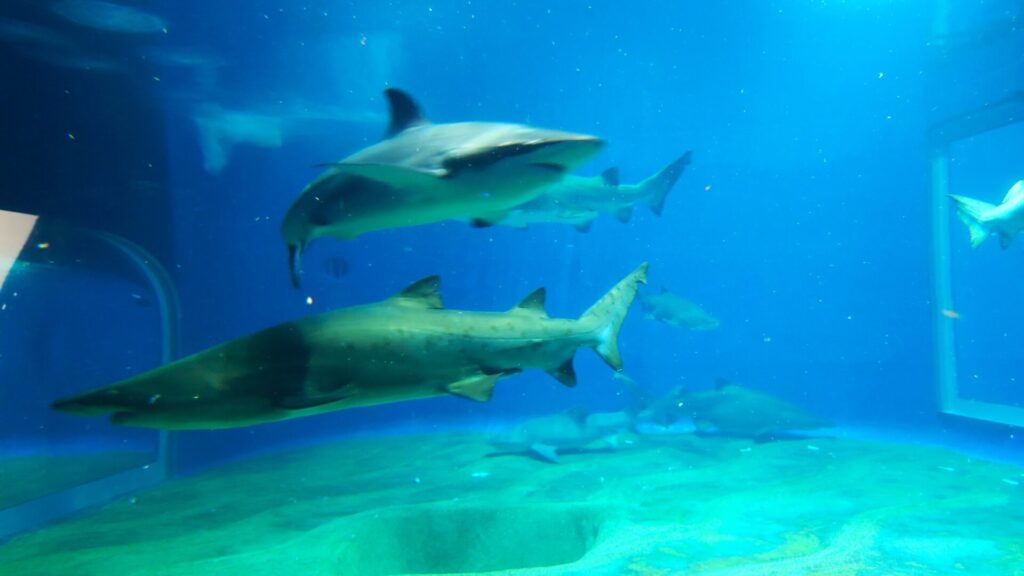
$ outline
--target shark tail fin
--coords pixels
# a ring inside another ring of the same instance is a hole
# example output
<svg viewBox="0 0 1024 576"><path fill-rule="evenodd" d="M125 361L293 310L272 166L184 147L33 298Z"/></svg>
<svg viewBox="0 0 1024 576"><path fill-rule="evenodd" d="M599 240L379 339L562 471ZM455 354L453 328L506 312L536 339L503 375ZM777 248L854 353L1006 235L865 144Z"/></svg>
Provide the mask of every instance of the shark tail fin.
<svg viewBox="0 0 1024 576"><path fill-rule="evenodd" d="M617 341L620 328L635 297L639 283L645 284L648 265L646 261L612 288L580 317L580 322L585 323L598 335L594 347L599 356L612 368L617 371L623 370Z"/></svg>
<svg viewBox="0 0 1024 576"><path fill-rule="evenodd" d="M660 216L667 196L691 161L692 151L687 152L666 166L656 174L642 182L641 186L649 188L648 205L653 213Z"/></svg>
<svg viewBox="0 0 1024 576"><path fill-rule="evenodd" d="M970 234L970 240L972 248L978 248L987 238L991 232L987 224L987 214L996 207L985 202L962 196L950 195L951 199L956 203L957 213L962 222L967 226Z"/></svg>

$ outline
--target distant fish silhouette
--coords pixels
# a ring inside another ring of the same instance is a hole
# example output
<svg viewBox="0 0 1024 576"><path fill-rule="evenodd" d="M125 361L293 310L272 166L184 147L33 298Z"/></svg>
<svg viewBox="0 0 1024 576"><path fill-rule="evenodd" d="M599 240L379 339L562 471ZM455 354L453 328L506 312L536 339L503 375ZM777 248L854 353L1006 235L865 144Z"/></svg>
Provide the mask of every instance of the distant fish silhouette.
<svg viewBox="0 0 1024 576"><path fill-rule="evenodd" d="M132 7L99 0L59 0L51 5L51 10L59 16L69 21L82 26L106 32L136 34L156 33L166 30L166 23L158 16Z"/></svg>
<svg viewBox="0 0 1024 576"><path fill-rule="evenodd" d="M645 318L658 321L672 326L697 331L715 330L719 327L719 321L698 305L694 303L671 293L662 286L661 292L657 294L640 294L639 299Z"/></svg>
<svg viewBox="0 0 1024 576"><path fill-rule="evenodd" d="M677 389L666 404L672 413L669 419L691 418L699 433L749 438L762 442L793 437L792 432L817 430L833 426L830 422L809 413L797 406L770 394L734 384L719 377L713 390L690 392Z"/></svg>
<svg viewBox="0 0 1024 576"><path fill-rule="evenodd" d="M600 213L613 214L617 220L624 223L630 221L634 205L644 202L655 215L661 215L666 197L691 161L691 152L687 152L654 174L636 184L621 184L618 168L609 168L598 176L584 177L569 175L560 181L545 188L540 196L508 212L499 224L522 229L533 223L561 223L570 225L582 232L586 232Z"/></svg>

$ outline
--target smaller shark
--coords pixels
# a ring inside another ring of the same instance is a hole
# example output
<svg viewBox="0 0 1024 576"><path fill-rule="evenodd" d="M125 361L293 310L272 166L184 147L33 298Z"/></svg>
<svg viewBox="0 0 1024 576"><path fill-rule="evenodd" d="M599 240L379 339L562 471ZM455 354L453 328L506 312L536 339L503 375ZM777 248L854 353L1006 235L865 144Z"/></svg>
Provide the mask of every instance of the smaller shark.
<svg viewBox="0 0 1024 576"><path fill-rule="evenodd" d="M1009 247L1015 234L1024 229L1024 180L1019 180L1011 187L999 205L994 205L964 196L948 195L956 204L958 216L968 228L972 248L977 248L992 234L998 234L1001 248L1005 249Z"/></svg>
<svg viewBox="0 0 1024 576"><path fill-rule="evenodd" d="M588 413L584 409L577 408L568 411L542 416L525 422L517 426L494 435L489 442L499 451L491 453L488 457L518 454L527 454L546 462L558 463L560 454L590 450L613 449L619 445L618 435L629 431L632 426L632 417L624 412Z"/></svg>
<svg viewBox="0 0 1024 576"><path fill-rule="evenodd" d="M668 409L661 413L662 418L672 422L685 418L692 420L699 434L712 434L731 437L751 438L758 442L762 442L786 438L794 431L811 431L833 426L833 424L775 396L731 383L724 379L718 378L714 390L688 392L678 389L665 399Z"/></svg>
<svg viewBox="0 0 1024 576"><path fill-rule="evenodd" d="M306 186L287 212L280 230L288 249L292 284L299 287L300 259L305 247L314 239L327 236L347 240L372 231L434 223L450 219L467 219L485 222L500 221L507 211L537 197L546 186L556 182L598 152L604 143L597 137L516 124L484 122L431 123L410 95L393 88L384 91L389 104L391 121L384 139L341 160L327 165L327 170Z"/></svg>
<svg viewBox="0 0 1024 576"><path fill-rule="evenodd" d="M473 222L475 226L486 226L497 223L510 227L525 228L534 223L561 223L570 225L582 232L587 232L600 213L612 214L622 223L628 222L632 216L633 206L639 202L646 203L654 214L660 215L667 196L691 161L692 152L688 151L655 174L636 184L621 184L618 168L609 168L596 177L567 176L560 181L546 188L540 196L510 211L498 222L479 220Z"/></svg>
<svg viewBox="0 0 1024 576"><path fill-rule="evenodd" d="M666 288L662 287L661 292L653 295L640 294L638 298L646 319L658 321L675 327L698 331L705 331L717 329L720 321L708 313L697 304L670 293Z"/></svg>

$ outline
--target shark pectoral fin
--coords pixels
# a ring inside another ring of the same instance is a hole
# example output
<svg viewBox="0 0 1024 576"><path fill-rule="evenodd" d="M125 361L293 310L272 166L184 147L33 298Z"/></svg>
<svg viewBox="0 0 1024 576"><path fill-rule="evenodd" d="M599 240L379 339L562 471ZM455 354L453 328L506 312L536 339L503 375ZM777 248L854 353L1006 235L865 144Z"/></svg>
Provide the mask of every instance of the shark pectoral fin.
<svg viewBox="0 0 1024 576"><path fill-rule="evenodd" d="M356 393L355 387L347 385L328 392L316 394L305 394L298 396L288 396L277 399L276 404L279 407L288 410L300 410L318 407L336 402L352 396Z"/></svg>
<svg viewBox="0 0 1024 576"><path fill-rule="evenodd" d="M619 222L626 223L630 221L633 211L632 206L627 206L616 210L614 216Z"/></svg>
<svg viewBox="0 0 1024 576"><path fill-rule="evenodd" d="M577 383L577 379L573 363L573 357L571 356L557 368L547 370L547 372L562 384L567 387L575 387Z"/></svg>
<svg viewBox="0 0 1024 576"><path fill-rule="evenodd" d="M482 374L477 376L473 376L447 385L446 389L449 393L478 401L489 401L493 394L493 389L496 383L505 373L497 373L495 374Z"/></svg>
<svg viewBox="0 0 1024 576"><path fill-rule="evenodd" d="M493 226L499 223L508 216L507 212L498 212L477 216L472 218L470 221L471 226L475 228L484 228Z"/></svg>
<svg viewBox="0 0 1024 576"><path fill-rule="evenodd" d="M585 221L575 224L574 227L577 231L584 233L589 232L594 222L595 218L590 218Z"/></svg>
<svg viewBox="0 0 1024 576"><path fill-rule="evenodd" d="M446 170L429 171L412 169L400 166L386 164L354 163L339 162L329 165L334 169L343 174L355 177L359 177L379 182L390 187L398 189L415 189L420 190L426 188L437 187L438 179L447 176Z"/></svg>
<svg viewBox="0 0 1024 576"><path fill-rule="evenodd" d="M530 452L542 460L551 463L559 463L559 458L556 447L550 445L539 443L535 443L530 446Z"/></svg>

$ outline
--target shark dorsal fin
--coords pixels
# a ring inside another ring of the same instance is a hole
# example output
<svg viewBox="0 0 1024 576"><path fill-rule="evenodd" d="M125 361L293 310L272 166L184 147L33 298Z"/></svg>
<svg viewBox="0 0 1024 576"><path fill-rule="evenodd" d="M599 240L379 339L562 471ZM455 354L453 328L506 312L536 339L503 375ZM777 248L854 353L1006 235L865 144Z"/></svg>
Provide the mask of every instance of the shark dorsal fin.
<svg viewBox="0 0 1024 576"><path fill-rule="evenodd" d="M385 137L391 137L411 127L428 123L428 121L417 103L406 92L393 88L389 88L384 91L389 104L390 122Z"/></svg>
<svg viewBox="0 0 1024 576"><path fill-rule="evenodd" d="M440 276L433 275L417 281L407 287L390 300L397 301L403 304L434 309L442 309L443 305L439 291L440 287Z"/></svg>
<svg viewBox="0 0 1024 576"><path fill-rule="evenodd" d="M1024 196L1024 180L1020 180L1015 183L1008 191L1003 199L1002 203L1007 203L1018 199L1022 196Z"/></svg>
<svg viewBox="0 0 1024 576"><path fill-rule="evenodd" d="M615 187L619 186L620 182L620 175L618 167L612 167L603 171L600 176L605 185Z"/></svg>
<svg viewBox="0 0 1024 576"><path fill-rule="evenodd" d="M546 289L542 287L535 290L522 299L512 311L524 311L540 315L544 317L548 316L545 309L546 295Z"/></svg>
<svg viewBox="0 0 1024 576"><path fill-rule="evenodd" d="M660 293L663 294L668 293L668 288L663 285L661 285L660 288Z"/></svg>
<svg viewBox="0 0 1024 576"><path fill-rule="evenodd" d="M722 377L715 378L715 390L718 391L734 386L730 381Z"/></svg>

